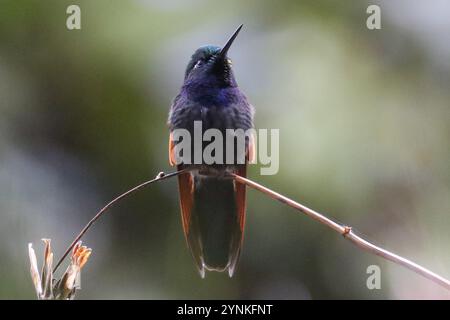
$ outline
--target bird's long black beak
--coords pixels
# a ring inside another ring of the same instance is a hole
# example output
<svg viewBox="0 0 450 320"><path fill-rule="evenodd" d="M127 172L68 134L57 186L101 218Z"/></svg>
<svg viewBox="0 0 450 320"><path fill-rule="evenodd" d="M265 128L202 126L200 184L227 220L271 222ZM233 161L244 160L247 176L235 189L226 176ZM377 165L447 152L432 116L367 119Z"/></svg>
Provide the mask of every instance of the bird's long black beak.
<svg viewBox="0 0 450 320"><path fill-rule="evenodd" d="M233 42L242 28L243 26L243 24L241 24L236 30L223 47L220 52L219 55L220 56L223 58L225 58L229 49L231 46Z"/></svg>

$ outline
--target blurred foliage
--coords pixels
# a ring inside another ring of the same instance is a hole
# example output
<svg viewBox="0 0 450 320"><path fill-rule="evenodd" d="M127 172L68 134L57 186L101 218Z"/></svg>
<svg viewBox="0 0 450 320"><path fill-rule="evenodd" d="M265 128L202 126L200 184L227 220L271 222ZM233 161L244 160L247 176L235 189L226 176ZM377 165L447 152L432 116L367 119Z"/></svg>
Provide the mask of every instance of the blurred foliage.
<svg viewBox="0 0 450 320"><path fill-rule="evenodd" d="M54 240L55 258L59 256L82 226L110 198L161 171L170 171L167 161L167 111L182 82L184 67L193 51L202 44L222 44L240 22L246 25L231 51L238 82L256 108L256 127L280 129L280 174L260 177L258 168L251 168L250 177L342 222L354 226L369 239L449 277L450 205L450 88L449 5L446 1L370 1L382 7L382 30L369 31L365 24L368 1L236 1L219 2L202 0L176 1L145 0L117 1L0 0L0 257L0 298L34 298L34 293L28 271L26 244L48 236ZM84 271L81 298L435 298L450 298L446 291L408 271L360 251L324 227L259 194L250 191L246 236L240 264L235 277L211 273L202 281L197 274L182 234L175 180L154 185L116 206L85 237L96 253ZM66 30L66 7L78 3L82 13L82 30ZM372 264L381 265L382 289L371 291L366 288L366 267Z"/></svg>

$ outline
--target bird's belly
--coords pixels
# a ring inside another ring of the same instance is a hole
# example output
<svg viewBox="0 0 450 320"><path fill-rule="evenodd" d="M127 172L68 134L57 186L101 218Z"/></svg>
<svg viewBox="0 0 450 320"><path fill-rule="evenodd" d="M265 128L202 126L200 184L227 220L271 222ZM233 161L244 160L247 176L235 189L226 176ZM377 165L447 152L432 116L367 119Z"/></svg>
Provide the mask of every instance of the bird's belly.
<svg viewBox="0 0 450 320"><path fill-rule="evenodd" d="M190 164L198 165L199 175L208 174L212 165L214 170L224 171L229 170L234 170L234 165L245 163L245 154L248 142L248 138L244 135L239 139L233 137L235 129L242 129L241 133L245 133L248 128L241 123L237 117L238 113L238 109L232 106L224 107L208 106L210 107L198 106L192 106L183 113L183 119L178 122L178 128L188 130L192 139L190 139L191 149ZM201 161L200 164L194 154L201 154ZM204 158L208 156L215 161L213 163ZM216 132L211 132L212 128Z"/></svg>

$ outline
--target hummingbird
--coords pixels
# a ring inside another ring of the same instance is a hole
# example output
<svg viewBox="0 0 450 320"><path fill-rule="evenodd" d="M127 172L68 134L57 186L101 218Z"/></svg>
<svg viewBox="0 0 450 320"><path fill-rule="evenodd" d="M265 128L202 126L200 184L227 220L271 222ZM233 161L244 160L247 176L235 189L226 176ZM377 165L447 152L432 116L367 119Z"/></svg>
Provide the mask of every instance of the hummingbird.
<svg viewBox="0 0 450 320"><path fill-rule="evenodd" d="M253 137L245 137L245 161L223 164L195 164L177 163L175 148L178 142L174 140L173 133L175 129L185 129L192 134L194 130L194 121L201 121L203 131L210 129L216 129L223 133L228 129L240 129L247 130L253 128L254 109L238 86L232 68L232 62L228 56L228 51L242 28L241 24L223 47L209 45L198 48L191 57L184 75L184 81L179 93L175 98L170 108L168 123L170 132L169 139L169 162L180 170L190 167L188 171L178 175L178 188L183 230L188 245L201 277L205 278L205 271L227 272L232 277L239 259L243 241L246 211L246 188L229 177L224 173L232 173L246 177L247 163L253 161L254 151ZM214 169L215 174L210 174L210 169Z"/></svg>

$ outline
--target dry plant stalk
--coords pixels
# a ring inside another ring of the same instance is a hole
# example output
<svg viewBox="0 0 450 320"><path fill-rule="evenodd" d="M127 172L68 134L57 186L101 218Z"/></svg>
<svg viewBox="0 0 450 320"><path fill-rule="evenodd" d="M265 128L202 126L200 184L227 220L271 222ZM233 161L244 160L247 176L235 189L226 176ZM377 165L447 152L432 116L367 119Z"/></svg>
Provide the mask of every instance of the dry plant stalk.
<svg viewBox="0 0 450 320"><path fill-rule="evenodd" d="M447 279L429 270L428 269L401 256L375 245L359 236L354 233L351 227L339 224L319 213L305 206L251 180L234 174L230 176L237 181L263 193L274 199L287 205L299 211L316 220L339 233L354 244L363 250L381 257L409 269L426 278L435 282L450 291L450 281Z"/></svg>
<svg viewBox="0 0 450 320"><path fill-rule="evenodd" d="M60 279L56 281L54 277L54 273L52 269L53 255L51 248L51 239L42 239L45 245L44 258L44 263L42 269L41 275L39 274L36 255L31 243L28 244L28 248L31 267L30 271L32 279L36 292L38 300L70 300L74 299L77 290L81 289L81 270L88 260L92 251L91 249L81 245L81 241L77 242L72 251L71 261L68 267Z"/></svg>
<svg viewBox="0 0 450 320"><path fill-rule="evenodd" d="M40 278L37 268L36 257L30 243L29 249L32 279L37 293L38 299L73 299L76 291L79 287L79 279L81 269L88 259L92 250L85 247L81 247L81 238L96 221L110 208L118 201L132 194L153 183L183 174L187 174L195 168L188 168L167 174L160 172L154 179L144 182L129 190L112 200L97 213L79 233L58 262L52 271L52 266L53 256L50 246L50 240L43 239L46 246L42 276ZM228 174L229 178L256 190L303 213L337 232L363 250L381 257L409 269L449 290L450 290L450 281L447 279L399 255L377 246L357 235L353 232L351 227L339 224L327 217L295 201L249 179L235 174ZM54 284L53 275L62 262L72 249L71 263L61 279Z"/></svg>
<svg viewBox="0 0 450 320"><path fill-rule="evenodd" d="M54 268L53 272L55 272L60 265L69 253L74 247L77 243L92 225L111 207L120 200L135 192L136 192L149 185L153 183L173 177L188 171L188 169L183 169L185 170L180 170L172 173L166 174L163 172L159 172L155 178L151 180L142 183L125 192L119 196L115 198L107 204L99 211L97 213L86 225L75 238L69 246Z"/></svg>

